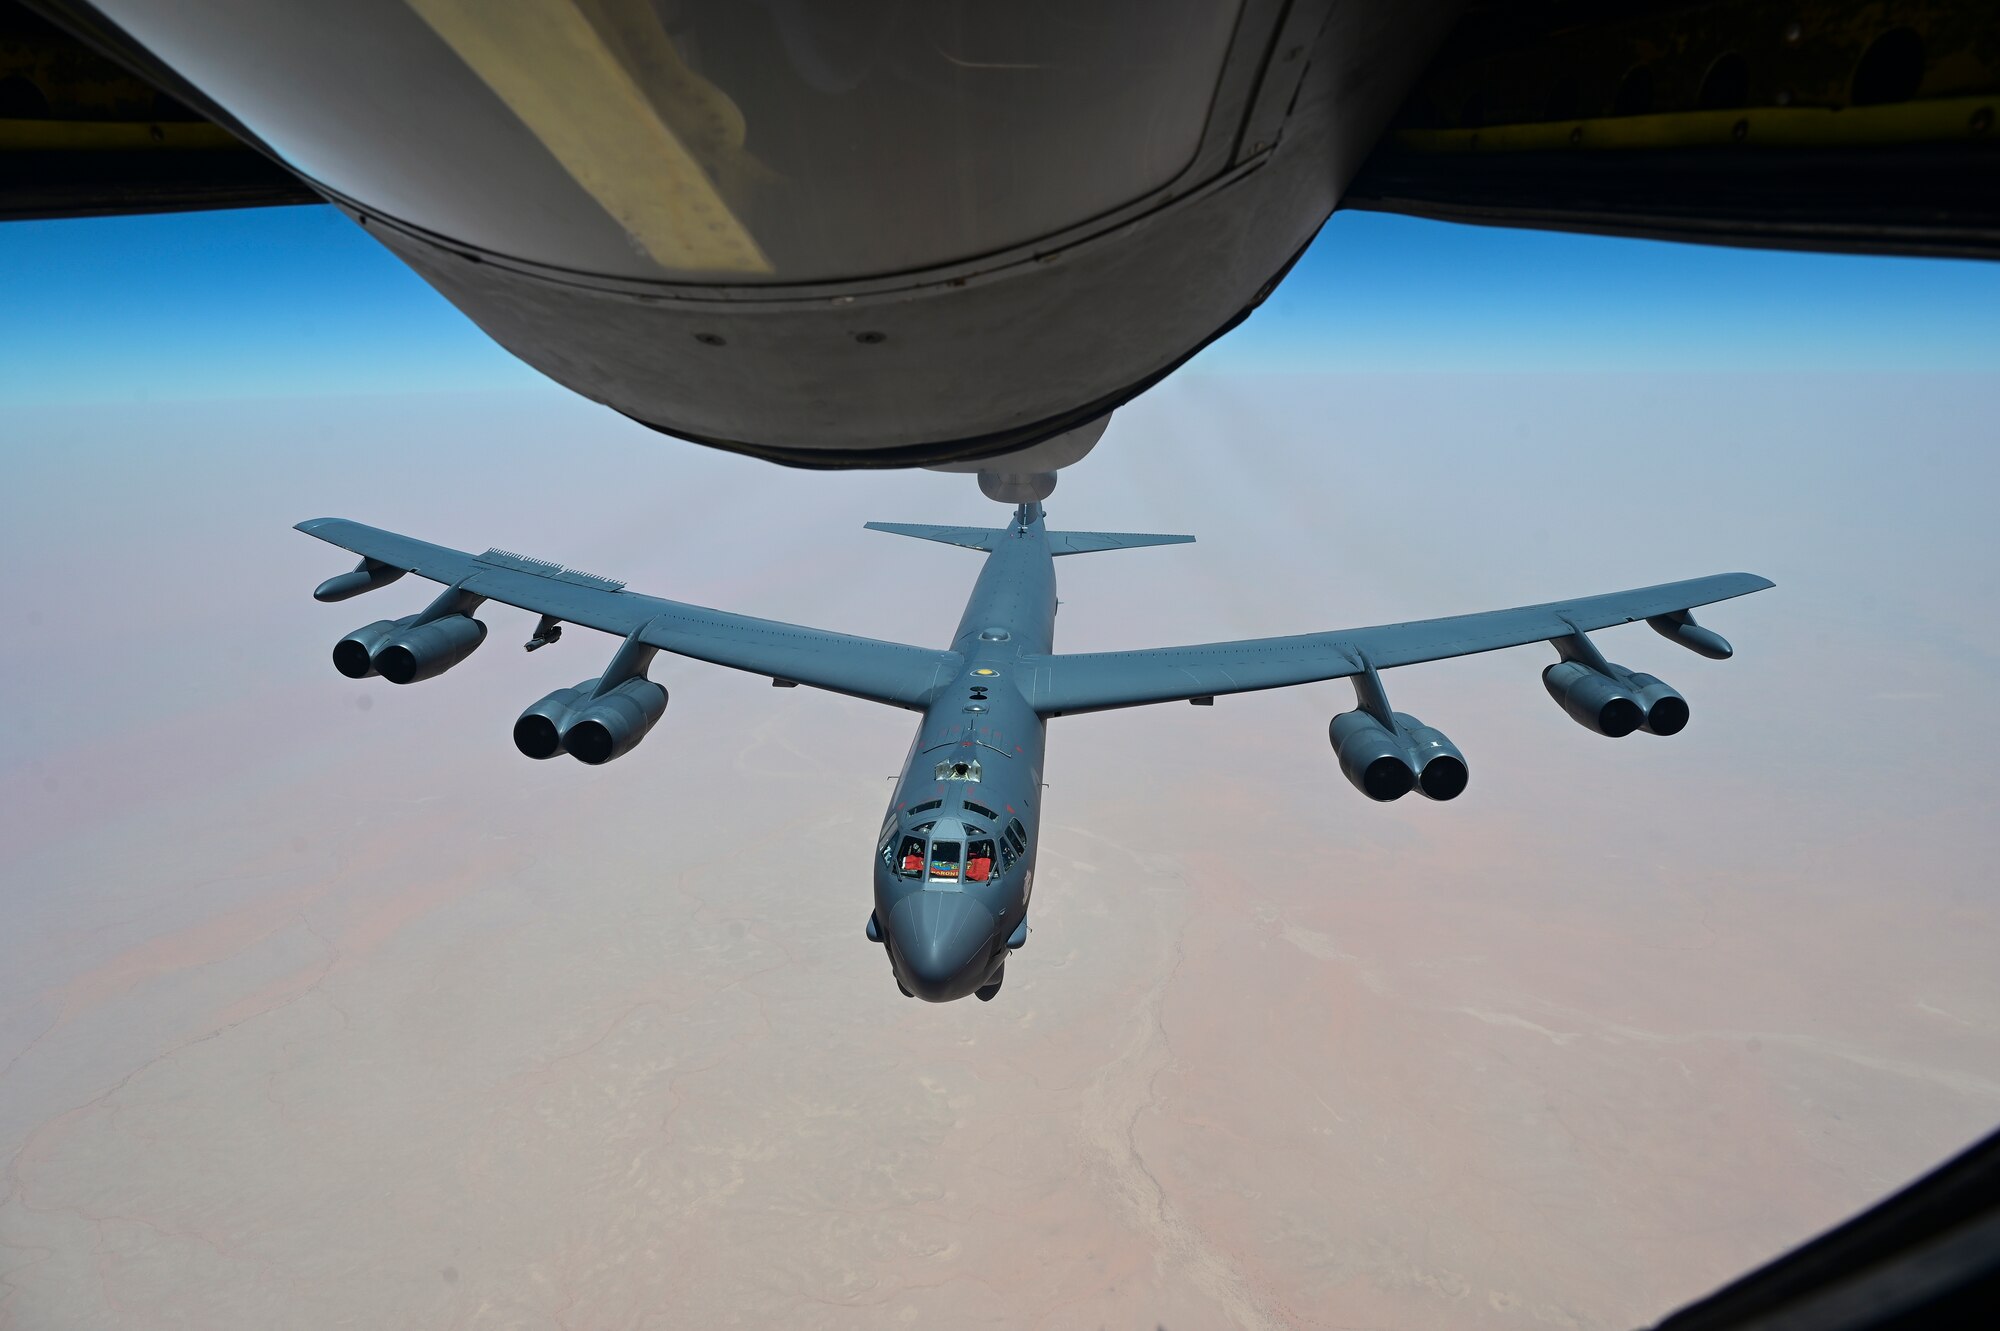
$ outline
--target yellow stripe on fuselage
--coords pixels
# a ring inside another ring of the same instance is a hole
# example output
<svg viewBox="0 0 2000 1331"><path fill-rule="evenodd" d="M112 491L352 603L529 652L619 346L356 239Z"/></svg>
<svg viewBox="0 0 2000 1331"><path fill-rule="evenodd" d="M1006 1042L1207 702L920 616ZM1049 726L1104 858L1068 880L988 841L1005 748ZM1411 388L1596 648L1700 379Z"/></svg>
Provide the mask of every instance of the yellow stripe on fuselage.
<svg viewBox="0 0 2000 1331"><path fill-rule="evenodd" d="M770 273L771 264L687 147L586 14L586 5L570 0L409 0L410 6L548 149L558 162L654 260L667 269L700 272Z"/></svg>

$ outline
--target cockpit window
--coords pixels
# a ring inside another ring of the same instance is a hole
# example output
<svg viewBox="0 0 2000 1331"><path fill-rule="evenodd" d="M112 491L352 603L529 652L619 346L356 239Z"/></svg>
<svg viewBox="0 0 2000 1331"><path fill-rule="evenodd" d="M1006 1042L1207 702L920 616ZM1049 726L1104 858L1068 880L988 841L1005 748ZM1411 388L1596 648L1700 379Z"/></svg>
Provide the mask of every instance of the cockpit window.
<svg viewBox="0 0 2000 1331"><path fill-rule="evenodd" d="M906 812L907 815L912 816L926 812L941 807L942 800L934 799L911 806Z"/></svg>
<svg viewBox="0 0 2000 1331"><path fill-rule="evenodd" d="M1004 837L1018 856L1026 853L1026 841L1024 829L1019 818L1012 820L1005 830Z"/></svg>
<svg viewBox="0 0 2000 1331"><path fill-rule="evenodd" d="M963 842L938 840L932 843L930 854L930 877L932 881L957 881L960 876L961 857Z"/></svg>
<svg viewBox="0 0 2000 1331"><path fill-rule="evenodd" d="M985 882L991 878L994 866L994 842L989 839L975 839L968 842L965 866L965 878L972 882Z"/></svg>
<svg viewBox="0 0 2000 1331"><path fill-rule="evenodd" d="M999 815L993 810L984 805L967 798L963 803L964 808L970 812L978 814L986 818L997 822Z"/></svg>
<svg viewBox="0 0 2000 1331"><path fill-rule="evenodd" d="M900 876L908 878L922 877L925 866L925 842L921 836L905 835L897 852L895 866Z"/></svg>

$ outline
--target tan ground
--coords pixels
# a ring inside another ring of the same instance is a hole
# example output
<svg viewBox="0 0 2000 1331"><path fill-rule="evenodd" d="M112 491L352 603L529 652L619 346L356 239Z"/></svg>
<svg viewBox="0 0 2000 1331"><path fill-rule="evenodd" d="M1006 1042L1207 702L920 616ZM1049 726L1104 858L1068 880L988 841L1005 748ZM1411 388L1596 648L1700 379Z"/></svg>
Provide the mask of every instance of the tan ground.
<svg viewBox="0 0 2000 1331"><path fill-rule="evenodd" d="M1782 588L1710 616L1743 655L1711 666L1633 627L1605 637L1610 656L1662 672L1689 692L1696 720L1676 741L1590 737L1545 701L1532 650L1392 676L1397 704L1453 732L1475 773L1456 805L1371 806L1339 781L1323 733L1345 685L1057 723L1032 939L992 1005L906 1002L863 936L869 844L913 717L662 659L675 704L653 739L609 769L525 762L506 738L522 704L596 670L609 647L583 634L523 658L524 616L492 610L493 641L452 677L405 690L338 679L324 653L346 627L420 601L407 586L331 609L305 595L339 560L283 525L324 511L601 566L662 594L926 642L948 634L977 557L857 531L862 519L983 520L962 478L799 477L652 441L563 402L156 408L86 421L2 503L9 569L0 962L0 1324L25 1328L624 1327L1621 1327L1649 1320L1874 1199L2000 1120L2000 999L1993 890L1997 630L1964 609L1994 596L1996 561L1965 529L1993 470L1975 438L1988 383L1931 385L1960 411L1894 449L1872 422L1899 398L1893 384L1654 387L1615 469L1648 502L1603 506L1597 428L1639 390L1603 381L1538 386L1193 380L1128 413L1051 506L1057 525L1196 530L1197 546L1065 560L1061 645L1076 649L1397 619L1748 566Z"/></svg>

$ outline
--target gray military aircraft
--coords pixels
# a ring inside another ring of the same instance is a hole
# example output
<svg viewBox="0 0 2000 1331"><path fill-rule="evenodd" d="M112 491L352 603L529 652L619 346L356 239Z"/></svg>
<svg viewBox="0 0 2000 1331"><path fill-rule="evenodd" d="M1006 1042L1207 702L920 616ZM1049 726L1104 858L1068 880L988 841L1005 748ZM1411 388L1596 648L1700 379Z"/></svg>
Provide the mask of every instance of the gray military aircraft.
<svg viewBox="0 0 2000 1331"><path fill-rule="evenodd" d="M1371 800L1390 801L1414 790L1435 801L1452 800L1467 787L1466 759L1442 732L1389 706L1381 670L1546 640L1561 658L1543 672L1548 693L1581 726L1605 736L1678 733L1690 716L1683 696L1659 679L1606 661L1587 634L1642 619L1671 640L1713 660L1731 656L1730 644L1693 620L1690 609L1771 587L1761 576L1731 573L1549 604L1351 630L1130 651L1054 654L1055 556L1192 541L1189 535L1049 531L1040 503L1024 502L1003 529L869 522L869 528L980 550L988 554L950 647L938 650L835 633L634 594L620 582L499 550L473 555L338 518L303 521L298 529L363 557L357 568L320 584L315 598L332 603L390 584L411 571L446 588L421 613L362 626L336 643L332 660L343 675L406 684L440 675L473 653L488 632L471 614L488 599L541 615L527 650L554 642L569 622L624 639L603 674L534 702L514 724L515 746L535 760L564 753L593 766L630 752L663 716L669 692L646 675L658 650L923 713L877 842L868 940L882 944L903 993L935 1002L998 993L1009 953L1025 945L1038 837L1046 721L1067 714L1173 701L1210 705L1217 696L1349 677L1358 706L1331 719L1329 736L1344 776Z"/></svg>

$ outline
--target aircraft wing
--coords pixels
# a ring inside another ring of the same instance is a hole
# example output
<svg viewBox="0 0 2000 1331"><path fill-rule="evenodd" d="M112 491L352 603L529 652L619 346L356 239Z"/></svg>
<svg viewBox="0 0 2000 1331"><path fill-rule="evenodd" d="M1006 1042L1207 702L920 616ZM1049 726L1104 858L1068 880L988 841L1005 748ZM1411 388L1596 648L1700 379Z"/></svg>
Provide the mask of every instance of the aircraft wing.
<svg viewBox="0 0 2000 1331"><path fill-rule="evenodd" d="M921 710L935 691L955 677L960 660L957 654L760 619L633 593L616 581L494 549L477 556L344 519L322 518L296 524L299 530L371 560L483 598L641 642L678 655L895 706Z"/></svg>
<svg viewBox="0 0 2000 1331"><path fill-rule="evenodd" d="M1771 581L1748 573L1729 573L1567 601L1404 623L1319 633L1142 650L1033 656L1023 659L1024 692L1040 714L1051 716L1268 689L1358 675L1372 666L1377 670L1528 644L1675 613L1772 587Z"/></svg>

